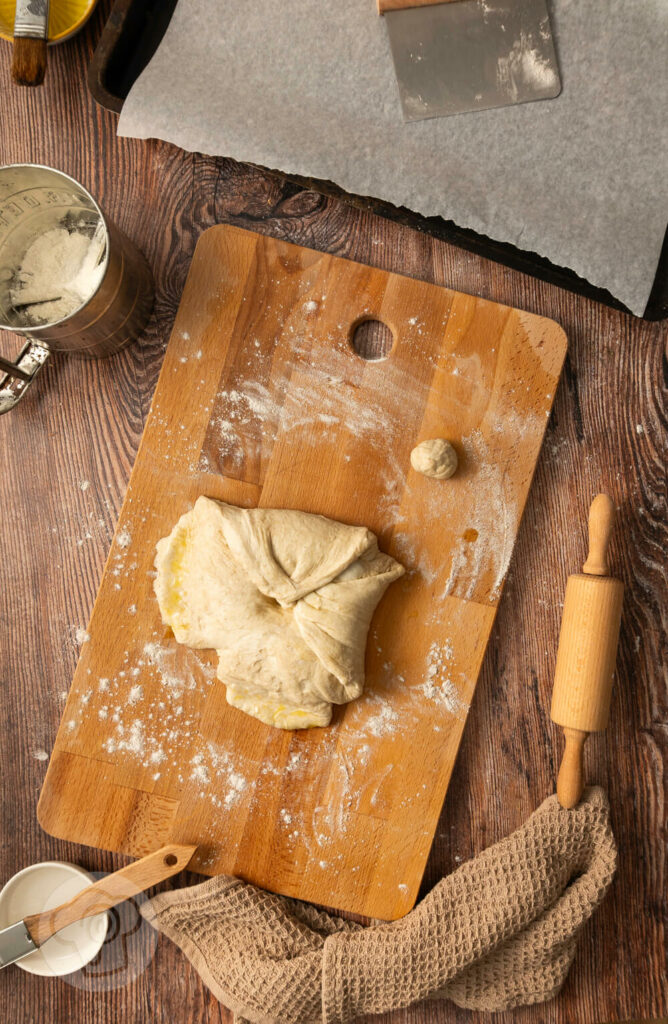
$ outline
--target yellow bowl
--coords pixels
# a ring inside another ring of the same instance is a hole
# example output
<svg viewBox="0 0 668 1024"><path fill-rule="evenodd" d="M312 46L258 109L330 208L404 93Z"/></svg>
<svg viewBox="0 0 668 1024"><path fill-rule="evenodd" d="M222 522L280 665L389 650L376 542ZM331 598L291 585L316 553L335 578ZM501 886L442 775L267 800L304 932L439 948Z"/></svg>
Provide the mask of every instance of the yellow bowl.
<svg viewBox="0 0 668 1024"><path fill-rule="evenodd" d="M61 42L69 38L83 26L94 10L97 0L51 0L49 8L49 22L48 39L49 43L56 43ZM0 37L9 40L13 39L13 30L16 4L15 0L0 0Z"/></svg>

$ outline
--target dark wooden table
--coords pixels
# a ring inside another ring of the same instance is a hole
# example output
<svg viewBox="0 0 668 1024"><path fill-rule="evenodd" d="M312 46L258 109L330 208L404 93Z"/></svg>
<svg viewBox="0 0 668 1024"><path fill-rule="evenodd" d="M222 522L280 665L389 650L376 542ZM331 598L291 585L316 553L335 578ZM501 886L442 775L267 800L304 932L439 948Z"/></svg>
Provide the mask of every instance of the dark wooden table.
<svg viewBox="0 0 668 1024"><path fill-rule="evenodd" d="M54 858L75 861L94 871L111 871L123 858L57 841L40 831L34 808L77 655L77 630L87 623L196 239L212 223L229 222L551 316L565 327L571 346L498 616L424 881L424 888L522 823L553 787L562 741L548 714L565 577L582 563L588 502L600 488L612 494L621 511L611 561L627 587L610 727L588 741L587 774L609 792L620 857L613 889L581 938L577 957L561 995L548 1004L496 1017L519 1024L596 1022L668 1015L665 973L666 850L665 825L667 727L665 677L666 427L661 385L665 324L651 324L591 302L336 200L287 184L255 168L183 152L168 144L116 139L116 117L96 107L85 89L86 67L109 5L105 3L82 34L51 53L47 84L37 91L19 90L9 83L10 47L0 44L0 163L35 161L59 167L83 182L148 257L157 282L157 303L148 331L139 343L103 363L56 357L20 407L0 419L1 543L0 651L2 659L0 881L31 862ZM60 981L34 977L12 967L0 973L2 1019L20 1024L207 1024L230 1019L175 947L152 932L124 913L113 962ZM487 1016L432 1002L391 1016L394 1024L430 1021L483 1022ZM18 351L18 339L2 337L3 353Z"/></svg>

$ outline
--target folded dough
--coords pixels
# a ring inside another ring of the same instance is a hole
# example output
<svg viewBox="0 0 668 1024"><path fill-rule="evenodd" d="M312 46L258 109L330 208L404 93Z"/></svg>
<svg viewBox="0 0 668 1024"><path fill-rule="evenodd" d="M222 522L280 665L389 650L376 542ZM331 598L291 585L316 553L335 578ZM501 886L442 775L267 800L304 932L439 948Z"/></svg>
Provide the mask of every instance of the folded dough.
<svg viewBox="0 0 668 1024"><path fill-rule="evenodd" d="M289 730L329 724L332 704L349 703L363 691L366 639L372 615L387 586L405 571L391 556L379 551L375 535L365 528L347 525L320 516L292 510L243 509L200 496L193 507L157 545L155 590L164 622L171 627L178 642L197 648L215 648L219 657L218 678L227 685L227 702L268 724Z"/></svg>

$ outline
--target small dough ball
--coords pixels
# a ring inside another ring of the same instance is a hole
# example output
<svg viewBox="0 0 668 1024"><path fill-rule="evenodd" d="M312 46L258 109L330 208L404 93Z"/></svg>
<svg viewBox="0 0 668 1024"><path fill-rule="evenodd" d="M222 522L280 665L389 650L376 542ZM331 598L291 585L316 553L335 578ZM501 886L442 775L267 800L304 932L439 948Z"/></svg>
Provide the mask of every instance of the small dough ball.
<svg viewBox="0 0 668 1024"><path fill-rule="evenodd" d="M439 479L446 479L451 477L455 472L458 466L458 457L455 449L449 441L441 438L424 440L412 450L410 456L411 465L415 470L428 477Z"/></svg>

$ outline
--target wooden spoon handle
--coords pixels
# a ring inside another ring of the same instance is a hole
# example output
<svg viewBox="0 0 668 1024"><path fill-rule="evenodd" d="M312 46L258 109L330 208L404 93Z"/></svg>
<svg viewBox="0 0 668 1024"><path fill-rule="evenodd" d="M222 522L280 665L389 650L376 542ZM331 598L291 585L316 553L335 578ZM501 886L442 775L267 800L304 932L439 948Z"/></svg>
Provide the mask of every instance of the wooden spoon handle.
<svg viewBox="0 0 668 1024"><path fill-rule="evenodd" d="M185 869L197 848L193 845L168 845L101 879L83 890L67 902L51 910L26 917L23 922L35 943L38 947L59 930L75 922L102 912Z"/></svg>
<svg viewBox="0 0 668 1024"><path fill-rule="evenodd" d="M589 733L581 730L565 727L564 731L565 739L565 747L559 771L557 783L557 797L562 807L569 809L577 805L581 798L584 786L583 756L584 750L584 745Z"/></svg>

